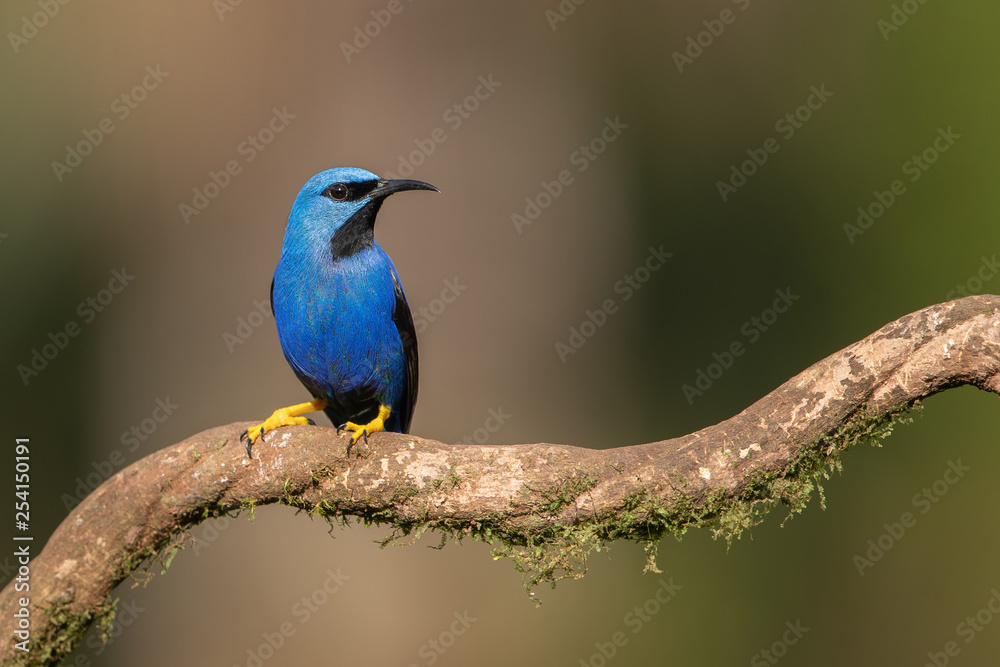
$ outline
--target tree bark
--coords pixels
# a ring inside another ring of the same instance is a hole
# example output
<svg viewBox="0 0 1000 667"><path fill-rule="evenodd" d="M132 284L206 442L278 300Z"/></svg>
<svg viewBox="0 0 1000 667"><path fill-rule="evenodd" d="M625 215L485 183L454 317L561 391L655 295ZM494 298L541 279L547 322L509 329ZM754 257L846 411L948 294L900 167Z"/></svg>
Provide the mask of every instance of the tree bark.
<svg viewBox="0 0 1000 667"><path fill-rule="evenodd" d="M238 436L249 424L241 423L210 429L148 456L111 477L71 512L30 565L30 593L16 593L13 580L0 595L3 664L53 664L68 653L92 621L114 613L109 598L117 583L157 559L167 562L182 545L188 529L209 517L279 502L336 520L356 519L393 526L395 537L431 529L458 538L470 536L497 544L496 554L513 557L528 585L582 575L587 553L605 541L625 538L645 543L652 561L657 541L667 533L679 534L691 527L707 526L729 538L756 522L777 500L800 512L820 476L836 465L839 453L855 442L880 438L925 397L965 383L1000 394L1000 297L985 294L943 303L909 314L808 368L733 418L685 436L653 443L596 450L560 445L450 445L409 435L381 433L347 453L347 437L325 427L282 427L254 445L254 458L248 459ZM28 653L13 648L18 597L30 597L31 639Z"/></svg>

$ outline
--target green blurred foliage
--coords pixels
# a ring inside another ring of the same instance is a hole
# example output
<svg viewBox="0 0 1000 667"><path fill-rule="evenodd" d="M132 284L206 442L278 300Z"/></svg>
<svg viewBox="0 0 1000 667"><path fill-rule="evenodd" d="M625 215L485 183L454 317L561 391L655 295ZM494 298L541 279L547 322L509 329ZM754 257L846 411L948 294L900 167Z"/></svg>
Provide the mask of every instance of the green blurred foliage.
<svg viewBox="0 0 1000 667"><path fill-rule="evenodd" d="M235 347L224 340L266 295L288 209L300 185L316 171L341 164L394 173L418 150L416 176L440 186L442 196L395 201L380 216L378 237L398 266L413 308L433 308L448 279L468 287L420 333L422 387L413 430L448 442L479 438L491 408L511 415L490 442L559 442L606 448L680 435L727 418L811 364L905 313L952 297L956 288L997 293L1000 278L976 278L1000 247L996 178L1000 7L993 3L628 3L247 3L202 2L65 4L31 38L0 55L3 217L0 244L4 307L2 395L8 438L31 436L33 446L33 531L43 538L67 515L65 499L120 454L128 463L206 427L260 417L305 395L283 361L270 319ZM591 558L588 577L540 592L541 608L527 600L509 563L493 563L484 545L376 549L378 530L334 529L279 508L263 508L255 522L196 528L199 542L144 588L119 587L122 603L141 610L106 649L91 637L78 653L101 665L240 664L286 621L297 630L263 664L484 664L601 664L599 650L621 630L627 640L607 664L755 664L796 620L809 629L780 661L786 665L921 664L957 640L962 664L991 664L1000 647L1000 627L986 625L967 642L958 625L982 609L998 585L995 486L991 481L999 416L995 397L965 388L931 399L912 425L898 428L883 448L853 450L825 486L827 503L782 524L782 508L731 548L702 532L660 545L662 575L642 574L642 549L623 543ZM748 342L745 354L690 403L681 389L734 341ZM27 386L16 369L74 320L82 329ZM555 347L610 297L617 308L578 351L561 360ZM917 522L862 576L854 563L907 510ZM844 231L897 178L907 190L853 243ZM92 320L77 310L123 266L137 278ZM789 289L800 298L750 344L743 325L771 305L776 289ZM108 117L115 128L61 181L52 167ZM660 245L673 256L626 300L614 287ZM959 459L972 470L923 515L913 501ZM779 147L724 202L717 186L770 139ZM903 165L933 143L940 127L961 136L914 182ZM351 578L304 622L294 606L322 585L331 567ZM526 227L511 222L564 169L574 178ZM232 159L241 168L188 223L180 212ZM662 578L683 588L637 631L631 612L654 596ZM775 124L807 102L813 86L833 93L790 137ZM296 117L251 159L242 144L266 126L276 107ZM578 150L599 135L609 117L629 126L581 171ZM22 33L41 5L19 0L0 9L4 33ZM124 99L157 64L169 74L132 107ZM476 620L441 654L431 647L466 610ZM379 17L386 23L357 53L344 46ZM468 101L483 75L501 82L487 99ZM181 406L163 423L150 422L158 398ZM442 127L446 141L426 143Z"/></svg>

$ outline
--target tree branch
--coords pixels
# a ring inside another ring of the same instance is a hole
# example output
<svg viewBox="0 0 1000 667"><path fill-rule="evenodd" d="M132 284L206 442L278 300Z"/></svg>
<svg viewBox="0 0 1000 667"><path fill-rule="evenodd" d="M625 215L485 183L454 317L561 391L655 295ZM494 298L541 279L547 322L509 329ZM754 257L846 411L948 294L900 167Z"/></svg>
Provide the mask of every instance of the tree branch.
<svg viewBox="0 0 1000 667"><path fill-rule="evenodd" d="M323 427L284 427L255 446L253 460L247 458L238 438L247 423L216 427L150 455L112 476L71 512L31 564L32 640L29 655L12 648L17 594L12 581L0 595L0 629L5 640L0 659L21 664L50 664L69 652L91 621L114 613L108 598L116 585L155 555L168 560L182 545L188 529L207 518L268 503L283 503L337 520L356 519L394 526L394 537L434 528L459 539L466 535L498 543L496 553L512 557L529 585L582 574L587 553L604 541L625 538L645 543L654 569L655 544L665 533L680 534L690 527L709 526L729 538L756 522L777 500L800 512L819 477L836 465L839 453L857 441L880 438L922 398L965 383L1000 394L1000 297L987 295L947 302L910 314L808 368L739 414L718 424L672 440L601 450L546 444L505 446L451 445L407 435L377 433L360 455L345 456L347 436Z"/></svg>

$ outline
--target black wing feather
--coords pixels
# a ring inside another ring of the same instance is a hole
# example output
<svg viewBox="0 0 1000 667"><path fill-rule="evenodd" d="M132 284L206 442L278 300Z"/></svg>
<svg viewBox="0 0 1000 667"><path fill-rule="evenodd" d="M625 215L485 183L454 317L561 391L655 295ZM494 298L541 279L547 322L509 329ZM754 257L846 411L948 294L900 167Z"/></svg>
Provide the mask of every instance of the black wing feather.
<svg viewBox="0 0 1000 667"><path fill-rule="evenodd" d="M395 297L395 305L392 319L395 324L401 340L405 357L405 373L403 397L399 407L398 416L401 433L408 433L417 397L418 385L418 362L417 341L413 318L397 275L394 270L392 274Z"/></svg>

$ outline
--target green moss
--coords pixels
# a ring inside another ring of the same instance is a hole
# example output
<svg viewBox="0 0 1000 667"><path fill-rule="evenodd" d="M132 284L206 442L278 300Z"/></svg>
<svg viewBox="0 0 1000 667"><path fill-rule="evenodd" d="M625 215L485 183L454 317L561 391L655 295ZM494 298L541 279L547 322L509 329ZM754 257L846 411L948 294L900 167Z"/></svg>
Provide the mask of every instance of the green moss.
<svg viewBox="0 0 1000 667"><path fill-rule="evenodd" d="M319 508L301 498L299 494L303 489L297 489L293 488L291 478L286 478L282 488L282 496L278 501L279 503L293 507L300 511L306 511L311 517L320 512Z"/></svg>
<svg viewBox="0 0 1000 667"><path fill-rule="evenodd" d="M816 490L824 504L820 480L841 467L839 457L847 448L864 441L878 446L897 423L910 421L909 412L920 407L916 402L880 416L863 411L853 415L848 424L802 448L796 456L779 470L747 472L736 487L698 494L683 475L673 475L630 494L604 514L582 513L577 517L572 510L580 497L596 486L599 480L568 468L561 483L537 492L525 488L519 500L510 502L510 512L459 519L429 519L429 510L410 500L421 493L412 484L395 489L388 500L343 498L324 500L313 506L287 478L277 500L323 517L332 525L352 520L366 525L389 524L393 532L379 543L411 543L429 530L440 533L439 549L451 538L460 542L467 537L493 544L493 559L510 558L529 592L543 582L554 586L561 579L582 577L586 572L589 553L602 551L613 540L625 539L643 544L646 555L646 570L657 571L656 558L659 541L668 534L680 539L689 528L706 527L729 543L762 520L767 511L780 502L788 508L788 518L802 511ZM93 620L100 619L104 634L114 620L115 602L108 599L95 613L71 613L68 603L60 603L47 610L54 622L34 646L34 652L17 664L48 664L67 654ZM147 571L157 562L164 573L188 536L184 533L165 537L153 547L125 557L115 572L115 582ZM245 510L253 521L257 500L247 498L235 506L211 505L195 515L197 521ZM444 478L430 482L433 488L448 491L462 482L453 467ZM313 485L335 473L324 469L312 474ZM746 466L749 457L732 463Z"/></svg>
<svg viewBox="0 0 1000 667"><path fill-rule="evenodd" d="M434 479L429 483L434 489L438 489L447 492L457 487L461 480L454 465L450 465L447 477Z"/></svg>
<svg viewBox="0 0 1000 667"><path fill-rule="evenodd" d="M99 621L102 637L108 636L115 617L118 599L109 599L103 601L94 612L77 613L72 611L68 602L60 601L46 608L43 613L48 617L49 623L45 628L45 635L41 637L33 637L28 654L17 651L12 665L43 665L56 664L73 649L82 638L84 633L95 620Z"/></svg>
<svg viewBox="0 0 1000 667"><path fill-rule="evenodd" d="M401 486L394 489L390 498L389 499L389 503L394 504L400 504L404 503L413 497L419 494L420 490L416 487L412 485L408 485L404 486Z"/></svg>
<svg viewBox="0 0 1000 667"><path fill-rule="evenodd" d="M620 507L602 517L589 517L572 524L525 533L494 531L482 534L485 539L499 538L501 545L493 549L494 559L511 558L529 590L543 581L554 585L559 579L580 577L585 573L587 555L592 551L600 551L611 540L625 539L642 543L647 557L646 570L658 571L656 564L657 544L667 533L679 539L691 527L709 527L716 538L723 537L730 543L754 525L779 501L790 510L786 520L804 509L814 490L819 491L821 505L825 507L820 478L829 478L829 472L841 469L840 456L846 449L862 441L877 445L890 434L895 424L912 422L909 412L921 407L915 403L879 416L861 411L844 426L806 447L780 471L748 474L740 487L730 490L722 488L697 499L687 492L688 480L677 475L678 484L665 494L659 489L641 489L624 498ZM570 478L555 491L542 494L546 501L535 512L552 515L596 483L586 478Z"/></svg>
<svg viewBox="0 0 1000 667"><path fill-rule="evenodd" d="M241 508L247 511L249 520L252 522L255 520L255 509L258 502L257 500L250 498L245 498L240 501Z"/></svg>
<svg viewBox="0 0 1000 667"><path fill-rule="evenodd" d="M106 606L106 612L98 618L98 631L103 642L110 638L114 626L114 622L117 614L117 605L120 598L114 598L109 600L110 604Z"/></svg>
<svg viewBox="0 0 1000 667"><path fill-rule="evenodd" d="M575 475L565 480L553 491L542 491L541 494L545 501L542 505L542 509L546 514L554 515L560 512L562 508L575 502L580 495L593 488L597 483L597 479L590 476L579 476Z"/></svg>
<svg viewBox="0 0 1000 667"><path fill-rule="evenodd" d="M585 575L589 553L603 550L611 541L623 539L642 543L646 554L646 570L659 571L656 564L658 542L667 534L679 539L691 528L709 528L715 538L724 537L729 544L762 520L765 514L779 501L790 510L786 519L802 511L817 489L823 506L821 479L840 468L839 455L857 442L877 443L889 434L896 423L909 421L908 410L920 407L916 404L879 416L859 411L845 426L801 449L798 455L778 471L748 473L734 489L714 489L711 493L697 495L685 475L674 475L648 488L638 489L602 515L581 516L567 525L565 510L598 484L598 479L568 469L564 480L552 489L522 489L522 499L509 503L514 517L499 514L466 519L429 519L428 509L414 511L408 502L421 491L411 484L395 489L389 499L378 504L372 497L356 501L322 501L308 511L345 525L350 517L365 525L390 525L393 531L378 542L382 548L391 544L411 544L429 530L440 533L439 549L450 539L460 541L467 537L493 544L493 559L510 558L529 591L543 582L554 586L558 580ZM453 467L446 477L430 481L429 486L438 490L450 490L461 482ZM727 441L723 446L731 456L736 445ZM746 465L751 458L733 460L735 466ZM287 502L292 491L286 482L284 490Z"/></svg>

